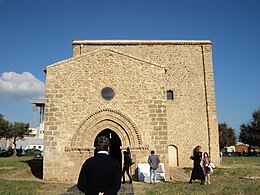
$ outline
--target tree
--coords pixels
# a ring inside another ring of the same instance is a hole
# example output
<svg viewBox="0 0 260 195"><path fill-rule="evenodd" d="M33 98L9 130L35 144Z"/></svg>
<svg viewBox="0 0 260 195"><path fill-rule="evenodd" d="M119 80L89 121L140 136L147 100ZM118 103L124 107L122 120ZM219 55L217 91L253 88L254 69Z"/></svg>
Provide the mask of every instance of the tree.
<svg viewBox="0 0 260 195"><path fill-rule="evenodd" d="M251 121L249 123L245 124L243 123L240 127L240 131L239 140L244 143L248 144L252 146L260 146L260 109L253 112Z"/></svg>
<svg viewBox="0 0 260 195"><path fill-rule="evenodd" d="M5 134L8 129L9 125L9 122L6 120L5 120L3 115L1 113L0 115L0 139L6 136L5 135Z"/></svg>
<svg viewBox="0 0 260 195"><path fill-rule="evenodd" d="M236 141L235 132L233 128L229 127L228 126L226 123L221 123L218 125L219 129L219 141L220 149L222 150L225 146L229 146L234 145Z"/></svg>
<svg viewBox="0 0 260 195"><path fill-rule="evenodd" d="M25 135L29 135L31 131L29 128L29 123L17 122L15 122L10 124L8 130L5 135L4 137L7 139L13 139L14 148L15 148L13 155L15 156L16 154L16 143L19 139L23 139Z"/></svg>

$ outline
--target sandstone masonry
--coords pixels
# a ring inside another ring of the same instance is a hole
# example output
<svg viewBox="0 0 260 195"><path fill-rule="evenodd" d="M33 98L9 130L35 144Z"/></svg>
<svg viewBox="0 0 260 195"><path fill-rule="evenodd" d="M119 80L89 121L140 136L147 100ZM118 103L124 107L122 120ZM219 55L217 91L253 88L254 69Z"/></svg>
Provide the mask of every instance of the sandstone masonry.
<svg viewBox="0 0 260 195"><path fill-rule="evenodd" d="M204 151L209 152L216 165L219 165L219 150L218 127L216 112L213 69L212 64L212 41L122 41L118 40L112 41L83 41L73 41L73 57L46 67L45 131L45 147L43 176L45 180L76 182L81 166L86 159L94 155L94 141L97 136L102 134L111 138L114 155L121 161L123 150L129 147L136 164L132 166L132 173L136 173L137 163L146 163L151 150L155 150L165 167L166 179L169 179L169 172L171 167L181 167L192 166L192 162L189 158L195 146L201 145ZM101 91L108 86L114 91L114 97L109 100L102 98Z"/></svg>

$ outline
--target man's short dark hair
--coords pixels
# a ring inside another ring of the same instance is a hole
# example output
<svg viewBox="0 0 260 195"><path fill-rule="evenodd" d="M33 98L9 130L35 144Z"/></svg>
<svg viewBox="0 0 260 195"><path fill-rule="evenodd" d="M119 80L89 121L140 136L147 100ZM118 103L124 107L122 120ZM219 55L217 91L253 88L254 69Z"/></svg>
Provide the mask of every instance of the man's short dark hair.
<svg viewBox="0 0 260 195"><path fill-rule="evenodd" d="M108 151L108 148L110 144L109 145L109 140L108 138L104 136L99 136L101 137L97 137L94 142L94 147L95 147L97 151Z"/></svg>
<svg viewBox="0 0 260 195"><path fill-rule="evenodd" d="M151 154L155 154L155 151L153 150L152 149Z"/></svg>

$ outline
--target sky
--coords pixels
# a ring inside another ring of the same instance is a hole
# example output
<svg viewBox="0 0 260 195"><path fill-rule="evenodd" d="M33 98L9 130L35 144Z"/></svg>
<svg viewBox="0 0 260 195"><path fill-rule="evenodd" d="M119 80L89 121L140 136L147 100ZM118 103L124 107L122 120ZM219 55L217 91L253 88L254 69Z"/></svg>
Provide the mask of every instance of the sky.
<svg viewBox="0 0 260 195"><path fill-rule="evenodd" d="M44 98L45 84L45 67L56 62L72 57L72 40L212 40L212 47L217 115L219 123L225 122L238 133L240 125L250 121L255 110L260 109L260 0L152 0L67 0L0 0L0 113L4 115L5 119L11 122L29 122L32 128L37 124L30 99Z"/></svg>

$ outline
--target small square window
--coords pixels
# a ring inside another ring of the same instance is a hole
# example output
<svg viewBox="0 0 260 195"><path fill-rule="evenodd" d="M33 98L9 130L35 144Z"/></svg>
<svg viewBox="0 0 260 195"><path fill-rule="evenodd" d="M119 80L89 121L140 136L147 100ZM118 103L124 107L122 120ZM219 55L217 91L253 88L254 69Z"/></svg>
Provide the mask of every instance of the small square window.
<svg viewBox="0 0 260 195"><path fill-rule="evenodd" d="M174 98L173 91L172 90L168 90L167 93L167 100L173 100Z"/></svg>

